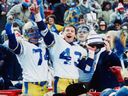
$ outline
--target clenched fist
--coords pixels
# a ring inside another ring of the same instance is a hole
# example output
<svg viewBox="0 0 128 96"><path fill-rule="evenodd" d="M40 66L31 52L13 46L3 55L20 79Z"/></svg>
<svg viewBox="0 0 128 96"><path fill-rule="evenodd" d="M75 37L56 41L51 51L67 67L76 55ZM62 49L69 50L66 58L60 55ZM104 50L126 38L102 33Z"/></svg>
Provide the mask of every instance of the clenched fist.
<svg viewBox="0 0 128 96"><path fill-rule="evenodd" d="M31 12L35 14L39 13L39 6L35 3L31 5L30 10Z"/></svg>

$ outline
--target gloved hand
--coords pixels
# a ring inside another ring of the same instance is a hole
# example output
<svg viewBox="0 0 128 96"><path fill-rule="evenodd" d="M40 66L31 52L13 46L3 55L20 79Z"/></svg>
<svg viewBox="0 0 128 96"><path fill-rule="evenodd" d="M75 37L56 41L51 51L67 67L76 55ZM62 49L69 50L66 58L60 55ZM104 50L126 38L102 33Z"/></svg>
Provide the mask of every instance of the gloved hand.
<svg viewBox="0 0 128 96"><path fill-rule="evenodd" d="M13 34L12 27L12 23L6 23L5 28L7 36L8 35Z"/></svg>
<svg viewBox="0 0 128 96"><path fill-rule="evenodd" d="M39 13L39 6L34 2L35 3L31 5L30 10L32 13L37 14Z"/></svg>
<svg viewBox="0 0 128 96"><path fill-rule="evenodd" d="M124 80L121 73L121 67L119 66L113 66L111 67L110 68L110 69L112 72L117 78L118 82L124 82Z"/></svg>

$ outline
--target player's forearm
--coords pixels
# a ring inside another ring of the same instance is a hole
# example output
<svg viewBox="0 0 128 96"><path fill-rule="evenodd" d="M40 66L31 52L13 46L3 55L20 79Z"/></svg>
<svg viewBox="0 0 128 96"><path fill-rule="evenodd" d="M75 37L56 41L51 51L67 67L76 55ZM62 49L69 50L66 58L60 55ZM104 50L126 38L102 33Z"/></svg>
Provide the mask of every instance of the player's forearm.
<svg viewBox="0 0 128 96"><path fill-rule="evenodd" d="M54 37L52 33L51 34L50 29L49 31L46 25L42 19L40 13L39 13L35 15L35 19L37 23L38 27L40 31L41 36L44 38L44 43L45 41L46 45L51 46L54 42Z"/></svg>
<svg viewBox="0 0 128 96"><path fill-rule="evenodd" d="M90 72L92 70L93 66L93 64L94 60L90 58L86 58L88 59L82 58L84 59L80 60L78 65L76 66L85 72L86 73Z"/></svg>
<svg viewBox="0 0 128 96"><path fill-rule="evenodd" d="M5 31L6 29L6 33L8 37L9 43L9 48L13 50L15 53L19 54L20 50L20 48L21 48L19 43L17 41L14 33L13 32L12 28L12 24L8 23L7 25L6 23Z"/></svg>
<svg viewBox="0 0 128 96"><path fill-rule="evenodd" d="M46 24L44 23L40 13L36 13L38 14L35 14L35 20L37 23L39 30L42 31L46 30L47 28Z"/></svg>

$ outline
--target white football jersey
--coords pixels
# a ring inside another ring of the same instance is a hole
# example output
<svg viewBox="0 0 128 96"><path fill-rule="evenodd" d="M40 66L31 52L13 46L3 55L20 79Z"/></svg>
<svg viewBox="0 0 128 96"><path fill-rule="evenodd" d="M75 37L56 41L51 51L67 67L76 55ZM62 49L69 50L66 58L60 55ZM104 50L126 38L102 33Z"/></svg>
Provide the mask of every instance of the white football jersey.
<svg viewBox="0 0 128 96"><path fill-rule="evenodd" d="M47 58L46 49L45 43L40 44L40 46L39 47L35 45L24 40L21 39L17 41L20 41L21 47L21 53L18 55L16 54L18 60L23 70L22 74L23 76L23 81L28 82L34 82L47 81L48 79L48 62ZM6 43L3 45L6 45L7 41Z"/></svg>
<svg viewBox="0 0 128 96"><path fill-rule="evenodd" d="M41 46L39 47L33 44L23 40L21 42L22 48L21 46L22 51L21 49L21 54L19 55L17 55L17 57L19 61L19 63L20 63L23 70L23 80L27 82L36 82L43 81L47 81L48 77L48 64L46 50L45 46Z"/></svg>
<svg viewBox="0 0 128 96"><path fill-rule="evenodd" d="M86 50L77 44L73 45L71 45L65 41L62 37L56 34L54 34L55 42L55 44L51 47L49 49L50 57L53 63L54 71L54 76L57 76L62 78L77 79L78 79L79 75L78 68L74 65L77 64L78 64L78 60L82 58L82 57L87 55L87 54Z"/></svg>

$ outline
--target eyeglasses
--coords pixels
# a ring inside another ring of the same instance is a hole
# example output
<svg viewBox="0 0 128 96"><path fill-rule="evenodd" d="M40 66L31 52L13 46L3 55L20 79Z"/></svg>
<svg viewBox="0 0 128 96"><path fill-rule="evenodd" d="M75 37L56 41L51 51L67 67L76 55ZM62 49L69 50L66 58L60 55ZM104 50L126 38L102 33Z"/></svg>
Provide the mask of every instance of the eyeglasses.
<svg viewBox="0 0 128 96"><path fill-rule="evenodd" d="M107 26L105 25L98 25L101 26Z"/></svg>
<svg viewBox="0 0 128 96"><path fill-rule="evenodd" d="M85 33L83 34L88 33L90 32L85 31L79 31L76 33Z"/></svg>

